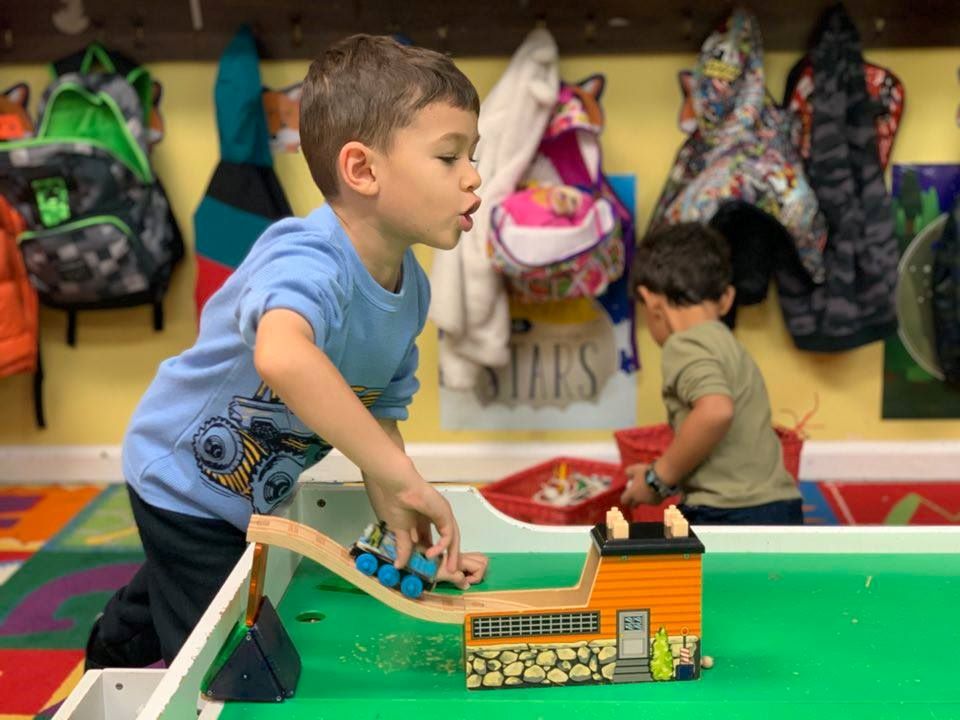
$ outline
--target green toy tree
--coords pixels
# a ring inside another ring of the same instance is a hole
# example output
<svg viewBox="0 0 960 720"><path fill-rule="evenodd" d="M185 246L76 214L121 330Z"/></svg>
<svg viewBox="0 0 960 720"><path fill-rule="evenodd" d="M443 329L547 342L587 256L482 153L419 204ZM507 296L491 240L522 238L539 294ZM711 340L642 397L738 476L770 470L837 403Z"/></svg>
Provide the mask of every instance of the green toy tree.
<svg viewBox="0 0 960 720"><path fill-rule="evenodd" d="M653 644L653 656L651 664L651 672L654 679L659 681L672 679L674 673L673 658L668 638L665 627L661 626L655 636Z"/></svg>

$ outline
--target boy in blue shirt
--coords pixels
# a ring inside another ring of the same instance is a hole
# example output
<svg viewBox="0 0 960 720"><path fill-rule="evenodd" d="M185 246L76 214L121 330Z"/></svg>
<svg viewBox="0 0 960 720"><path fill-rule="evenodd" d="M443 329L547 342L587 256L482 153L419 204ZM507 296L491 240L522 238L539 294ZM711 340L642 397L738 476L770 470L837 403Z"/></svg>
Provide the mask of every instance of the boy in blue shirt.
<svg viewBox="0 0 960 720"><path fill-rule="evenodd" d="M735 298L728 242L712 228L696 223L682 223L653 232L640 243L634 256L631 285L640 304L649 333L662 349L662 396L674 435L672 443L654 463L627 466L629 481L620 501L625 505L658 504L671 495L683 492L682 512L691 524L787 525L804 523L800 494L783 463L781 445L772 427L769 397L761 372L747 351L720 320L729 310Z"/></svg>
<svg viewBox="0 0 960 720"><path fill-rule="evenodd" d="M398 567L405 563L415 542L427 545L430 557L446 552L439 576L463 588L483 577L487 560L479 554L460 554L459 529L446 500L421 477L404 451L397 421L407 419L407 407L418 387L416 337L424 326L430 297L428 282L410 247L417 242L439 250L453 249L478 207L480 178L471 161L477 143L478 95L469 80L443 55L381 37L353 36L331 48L308 69L301 104L301 144L311 174L328 203L305 217L281 220L264 233L235 272L204 307L195 345L162 365L133 415L123 445L123 468L146 559L136 576L111 598L87 641L86 667L138 667L172 660L245 548L245 530L252 513L268 513L291 492L300 472L336 447L362 470L371 506L397 535ZM433 543L431 524L441 536Z"/></svg>

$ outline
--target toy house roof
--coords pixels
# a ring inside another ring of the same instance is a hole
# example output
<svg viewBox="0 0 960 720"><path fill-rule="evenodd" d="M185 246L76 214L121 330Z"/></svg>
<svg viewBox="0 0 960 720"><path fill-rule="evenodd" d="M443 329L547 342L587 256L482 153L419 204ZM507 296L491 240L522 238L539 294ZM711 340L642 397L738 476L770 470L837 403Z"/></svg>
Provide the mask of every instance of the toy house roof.
<svg viewBox="0 0 960 720"><path fill-rule="evenodd" d="M605 523L596 524L590 533L602 556L651 555L705 553L705 547L691 528L688 537L669 538L665 536L664 524L657 522L637 522L629 524L629 537L625 539L607 539L607 528Z"/></svg>

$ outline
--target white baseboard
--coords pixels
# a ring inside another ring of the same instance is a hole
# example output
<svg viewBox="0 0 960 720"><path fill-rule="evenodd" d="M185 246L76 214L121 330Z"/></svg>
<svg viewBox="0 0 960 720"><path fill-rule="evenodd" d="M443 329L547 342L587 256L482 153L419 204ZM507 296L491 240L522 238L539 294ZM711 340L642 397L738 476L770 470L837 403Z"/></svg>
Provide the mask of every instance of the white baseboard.
<svg viewBox="0 0 960 720"><path fill-rule="evenodd" d="M939 481L960 480L960 441L903 441L843 442L809 441L804 445L799 476L804 480L885 481ZM462 443L450 444L410 443L407 449L422 474L432 482L488 482L553 457L562 456L587 458L618 463L619 456L614 442L592 443ZM83 482L118 483L123 481L119 445L98 446L0 446L0 483L76 483ZM348 482L360 480L359 469L335 450L329 457L305 473L305 477L317 480Z"/></svg>

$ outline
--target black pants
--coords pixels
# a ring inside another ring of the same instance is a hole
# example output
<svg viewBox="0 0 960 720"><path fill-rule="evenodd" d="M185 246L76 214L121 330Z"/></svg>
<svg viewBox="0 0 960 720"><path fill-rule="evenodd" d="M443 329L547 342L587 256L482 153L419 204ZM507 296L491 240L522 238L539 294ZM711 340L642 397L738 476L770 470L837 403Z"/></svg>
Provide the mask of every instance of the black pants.
<svg viewBox="0 0 960 720"><path fill-rule="evenodd" d="M246 548L245 534L226 521L199 518L158 508L146 503L128 486L131 505L146 557L145 562L127 585L119 590L107 603L103 615L94 625L87 644L86 668L117 667L147 667L162 659L169 665L184 643Z"/></svg>
<svg viewBox="0 0 960 720"><path fill-rule="evenodd" d="M804 522L801 499L778 501L757 506L737 508L718 508L706 506L682 505L679 508L691 525L802 525Z"/></svg>

